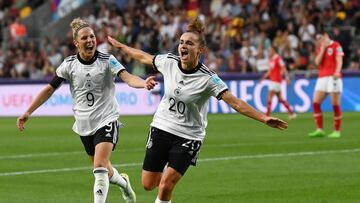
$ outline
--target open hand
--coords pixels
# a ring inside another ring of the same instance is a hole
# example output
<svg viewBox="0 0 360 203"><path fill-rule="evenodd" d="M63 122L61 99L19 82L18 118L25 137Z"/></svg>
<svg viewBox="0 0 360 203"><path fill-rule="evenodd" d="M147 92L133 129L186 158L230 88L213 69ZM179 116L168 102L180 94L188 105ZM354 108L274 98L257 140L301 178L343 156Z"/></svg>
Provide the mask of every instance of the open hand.
<svg viewBox="0 0 360 203"><path fill-rule="evenodd" d="M24 113L24 114L19 117L18 116L17 122L16 124L18 129L21 131L23 131L25 129L24 125L27 120L28 120L29 116L29 115L28 113Z"/></svg>
<svg viewBox="0 0 360 203"><path fill-rule="evenodd" d="M146 78L145 83L145 88L148 90L150 90L154 88L157 83L155 80L155 76L148 76L150 77Z"/></svg>
<svg viewBox="0 0 360 203"><path fill-rule="evenodd" d="M120 49L125 45L121 43L110 36L107 36L108 42L113 46L119 49Z"/></svg>
<svg viewBox="0 0 360 203"><path fill-rule="evenodd" d="M268 126L282 130L286 129L288 127L288 123L278 118L272 117L266 117L265 120L266 125L268 125Z"/></svg>

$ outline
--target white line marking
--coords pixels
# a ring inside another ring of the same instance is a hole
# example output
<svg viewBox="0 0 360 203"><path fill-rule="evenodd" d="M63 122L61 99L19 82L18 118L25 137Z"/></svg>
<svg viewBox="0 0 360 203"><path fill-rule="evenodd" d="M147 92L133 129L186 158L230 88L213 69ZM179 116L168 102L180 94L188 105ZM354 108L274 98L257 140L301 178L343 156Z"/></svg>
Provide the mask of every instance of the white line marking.
<svg viewBox="0 0 360 203"><path fill-rule="evenodd" d="M333 139L329 139L325 140L317 139L318 141L311 139L311 143L310 141L303 141L299 142L299 141L277 142L268 143L270 142L262 143L263 142L250 143L243 143L221 144L206 144L206 146L202 147L202 149L207 148L227 147L246 146L277 145L285 145L298 144L319 143L326 143L335 141ZM21 159L43 157L60 156L64 156L74 154L83 154L87 155L85 151L73 151L71 152L60 152L38 153L22 154L10 155L6 155L0 156L0 160L9 159ZM145 151L145 147L143 148L122 149L118 149L115 151L120 152L130 152ZM341 144L342 143L354 142L354 139L349 139L345 140L341 140ZM353 115L349 114L348 117Z"/></svg>
<svg viewBox="0 0 360 203"><path fill-rule="evenodd" d="M353 149L334 150L318 151L299 152L283 153L266 154L250 155L233 156L227 157L217 157L200 159L197 161L202 162L225 161L232 160L255 159L270 158L293 157L303 156L322 155L335 154L360 152L360 148L355 148ZM30 171L26 171L10 172L0 173L0 177L5 176L12 176L32 174L53 173L61 172L78 171L87 170L91 170L92 167L78 167L74 168L68 168L52 169L38 170ZM128 167L141 166L143 163L130 163L128 164L113 164L114 166L119 167Z"/></svg>
<svg viewBox="0 0 360 203"><path fill-rule="evenodd" d="M320 139L317 141L313 139L311 141L305 141L299 142L299 141L277 142L268 142L244 143L222 144L206 144L202 149L210 148L227 147L247 146L276 145L290 145L295 144L320 143L326 143L335 141L333 140L328 139L326 140L320 140ZM86 151L74 151L70 152L60 152L38 153L24 154L12 155L8 155L0 156L0 160L9 159L20 159L33 158L42 157L61 156L65 156L75 154L82 154L86 155ZM115 153L118 152L145 152L145 147L143 148L121 149L116 149ZM354 141L349 139L347 140L342 140L342 143L348 142L352 142Z"/></svg>

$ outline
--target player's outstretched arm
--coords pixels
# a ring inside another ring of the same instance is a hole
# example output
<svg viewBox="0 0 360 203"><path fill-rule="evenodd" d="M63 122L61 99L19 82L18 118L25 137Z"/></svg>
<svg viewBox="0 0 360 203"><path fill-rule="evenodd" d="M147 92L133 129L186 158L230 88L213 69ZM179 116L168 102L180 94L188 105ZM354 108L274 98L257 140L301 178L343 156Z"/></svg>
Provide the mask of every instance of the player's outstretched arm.
<svg viewBox="0 0 360 203"><path fill-rule="evenodd" d="M47 101L50 96L52 95L55 90L51 85L48 85L44 88L43 88L30 105L26 112L22 115L18 117L17 122L17 128L21 131L25 130L24 129L25 122L26 122L32 113L46 101Z"/></svg>
<svg viewBox="0 0 360 203"><path fill-rule="evenodd" d="M259 112L252 107L248 104L240 99L234 96L230 91L225 91L222 96L222 100L229 104L230 106L238 112L246 116L256 120L262 122L271 127L283 130L287 128L288 126L287 122L277 118L265 116L265 115Z"/></svg>
<svg viewBox="0 0 360 203"><path fill-rule="evenodd" d="M128 46L120 42L109 36L107 37L110 44L116 48L120 49L131 57L140 62L144 64L151 65L152 65L152 61L154 57L154 56L147 53L139 49L136 49Z"/></svg>
<svg viewBox="0 0 360 203"><path fill-rule="evenodd" d="M150 90L154 88L157 83L155 80L155 76L150 76L147 78L145 80L135 75L133 75L124 70L125 71L121 71L119 77L126 83L131 87L138 88L144 88L148 90Z"/></svg>

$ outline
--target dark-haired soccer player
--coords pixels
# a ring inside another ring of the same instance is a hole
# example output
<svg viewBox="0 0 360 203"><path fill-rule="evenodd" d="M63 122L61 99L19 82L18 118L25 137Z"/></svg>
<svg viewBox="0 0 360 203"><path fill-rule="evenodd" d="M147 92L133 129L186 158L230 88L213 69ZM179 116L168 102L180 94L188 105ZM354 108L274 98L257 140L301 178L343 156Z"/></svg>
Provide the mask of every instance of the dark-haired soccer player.
<svg viewBox="0 0 360 203"><path fill-rule="evenodd" d="M314 117L317 128L314 132L309 133L309 137L322 137L326 134L323 129L323 117L320 105L328 94L330 96L331 103L334 111L334 131L327 137L334 138L339 138L341 135L340 131L342 116L340 105L341 94L343 86L341 72L343 63L343 59L344 53L341 46L337 41L331 40L327 32L323 32L317 35L317 46L318 44L316 59L315 57L315 62L318 66L319 71L315 89L313 101Z"/></svg>

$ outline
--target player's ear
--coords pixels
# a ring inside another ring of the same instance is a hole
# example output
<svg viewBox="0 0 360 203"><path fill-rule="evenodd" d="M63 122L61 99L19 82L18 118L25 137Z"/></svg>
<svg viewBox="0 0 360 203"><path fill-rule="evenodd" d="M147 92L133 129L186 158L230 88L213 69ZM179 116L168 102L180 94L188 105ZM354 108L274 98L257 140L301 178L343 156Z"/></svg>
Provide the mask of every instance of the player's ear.
<svg viewBox="0 0 360 203"><path fill-rule="evenodd" d="M199 49L199 55L203 53L205 50L205 46L200 46Z"/></svg>
<svg viewBox="0 0 360 203"><path fill-rule="evenodd" d="M73 40L74 45L78 48L78 42L75 40Z"/></svg>

